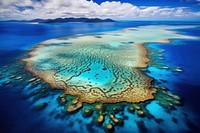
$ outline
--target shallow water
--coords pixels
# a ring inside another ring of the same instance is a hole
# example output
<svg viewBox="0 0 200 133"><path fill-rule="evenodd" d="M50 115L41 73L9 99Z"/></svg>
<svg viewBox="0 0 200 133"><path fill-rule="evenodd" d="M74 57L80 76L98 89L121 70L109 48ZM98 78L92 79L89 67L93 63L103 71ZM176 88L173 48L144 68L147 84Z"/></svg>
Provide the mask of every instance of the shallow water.
<svg viewBox="0 0 200 133"><path fill-rule="evenodd" d="M96 32L114 31L119 29L146 25L157 24L182 25L184 23L169 22L122 22L118 23L98 24L63 24L57 25L41 24L37 25L16 23L0 23L0 36L1 40L0 49L0 67L1 65L0 82L1 87L0 94L0 107L0 128L1 132L73 132L81 132L80 126L83 127L82 131L87 132L91 132L95 130L97 132L104 132L104 129L96 125L92 121L92 117L83 117L82 112L84 108L75 114L71 115L65 114L64 110L64 106L59 106L57 99L62 93L62 91L47 89L45 93L40 93L33 97L28 94L43 87L50 88L47 84L43 84L43 81L39 81L40 83L35 85L28 82L32 77L32 75L20 70L23 68L18 68L20 62L19 60L27 56L28 49L37 44L45 40L62 36L77 34L92 34ZM165 59L161 61L155 58L155 64L149 64L149 68L144 72L155 79L155 84L164 86L174 93L183 97L183 105L174 110L167 111L160 106L155 100L146 106L147 110L156 118L151 119L138 117L136 113L132 114L125 107L124 111L116 115L116 117L123 117L124 121L124 126L115 126L115 132L165 132L186 132L188 131L195 132L199 131L198 127L199 113L200 110L198 104L200 89L200 65L199 40L173 40L172 43L177 45L156 44L150 43L145 45L146 48L152 50L165 50L161 56ZM26 83L18 80L11 80L13 84L5 85L1 84L5 81L18 69L17 75L21 75L26 74ZM198 26L198 28L182 29L175 30L185 35L190 35L199 37L200 29ZM174 68L178 66L184 71L182 72L174 72L170 70L159 68L157 64L163 64L159 66L168 66ZM46 101L49 105L42 110L35 110L34 106ZM198 22L184 22L185 25L198 25ZM14 66L5 71L4 65ZM148 57L154 57L150 53Z"/></svg>

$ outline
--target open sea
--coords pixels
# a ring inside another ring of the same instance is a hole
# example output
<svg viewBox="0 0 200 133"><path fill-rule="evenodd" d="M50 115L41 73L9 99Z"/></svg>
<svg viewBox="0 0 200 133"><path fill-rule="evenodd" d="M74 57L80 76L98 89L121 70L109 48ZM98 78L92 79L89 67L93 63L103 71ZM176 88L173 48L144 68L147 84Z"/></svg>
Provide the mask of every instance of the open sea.
<svg viewBox="0 0 200 133"><path fill-rule="evenodd" d="M200 67L200 22L174 21L119 21L121 22L107 23L77 23L55 24L40 24L18 23L0 22L0 133L65 133L88 132L107 132L100 127L93 125L92 121L92 117L83 118L81 110L73 115L63 115L63 107L58 107L57 98L62 92L58 90L49 89L46 95L43 95L39 97L31 97L30 93L44 86L40 85L32 86L24 80L14 81L9 77L16 71L22 75L26 74L26 71L23 67L23 63L21 63L21 59L28 56L28 52L39 43L49 39L65 36L71 36L79 34L91 34L115 31L126 28L132 28L140 26L156 25L175 26L195 26L195 28L191 28L177 29L176 32L180 34L193 36L199 38L195 40L171 40L170 44L154 43L148 43L144 45L148 51L164 50L163 56L164 60L161 64L172 67L180 67L183 71L178 73L165 69L161 69L155 65L150 63L146 69L145 73L154 79L157 84L164 86L174 93L180 96L182 99L183 104L170 112L166 111L153 100L146 108L157 119L140 118L136 115L131 115L125 108L123 116L126 117L123 126L117 126L114 132L125 133L149 132L168 133L200 133ZM48 102L48 106L41 110L35 110L34 106L38 103L44 102ZM11 83L7 84L3 83L8 79L11 79ZM156 55L148 54L149 58L152 57L157 58ZM31 74L27 72L27 77L31 77ZM60 112L59 115L54 115L55 112Z"/></svg>

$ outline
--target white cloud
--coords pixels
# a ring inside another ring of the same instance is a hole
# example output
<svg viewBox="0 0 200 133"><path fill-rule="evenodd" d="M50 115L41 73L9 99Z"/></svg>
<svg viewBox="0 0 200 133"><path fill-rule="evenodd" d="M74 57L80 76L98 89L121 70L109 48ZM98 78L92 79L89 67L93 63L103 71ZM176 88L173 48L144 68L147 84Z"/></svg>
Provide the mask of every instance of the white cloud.
<svg viewBox="0 0 200 133"><path fill-rule="evenodd" d="M0 6L3 7L16 6L32 6L34 2L33 2L30 0L19 0L21 1L17 0L4 0L0 1Z"/></svg>
<svg viewBox="0 0 200 133"><path fill-rule="evenodd" d="M113 1L111 2L107 1L100 4L98 4L92 1L82 0L41 0L41 2L34 1L28 0L1 0L0 3L0 19L28 19L43 18L43 19L63 17L77 17L102 18L123 19L146 18L173 18L196 17L200 17L200 12L193 12L188 9L189 8L179 7L174 8L166 7L152 6L148 7L136 6L129 3L124 3ZM33 8L25 8L31 6ZM23 11L19 9L23 7Z"/></svg>

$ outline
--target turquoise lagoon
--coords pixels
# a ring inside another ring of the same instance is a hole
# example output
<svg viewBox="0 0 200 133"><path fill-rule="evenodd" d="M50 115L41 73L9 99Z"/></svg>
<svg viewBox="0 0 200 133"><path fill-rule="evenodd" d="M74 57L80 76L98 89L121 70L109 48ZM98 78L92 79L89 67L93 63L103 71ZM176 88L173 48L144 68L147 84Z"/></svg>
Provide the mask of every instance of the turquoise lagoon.
<svg viewBox="0 0 200 133"><path fill-rule="evenodd" d="M199 108L197 103L200 83L199 62L199 26L198 22L115 22L117 23L97 24L36 24L38 25L19 23L0 23L1 28L0 35L2 42L0 49L1 72L0 77L1 93L0 111L1 121L1 132L95 132L184 132L198 132ZM135 90L132 94L130 90L122 96L120 93L127 90L128 86ZM99 88L103 95L99 91L91 94L87 91L92 89ZM113 126L112 130L108 129L108 124ZM101 114L105 120L101 122ZM139 87L132 85L138 83ZM62 85L66 83L68 87ZM54 77L55 81L50 78ZM113 94L115 97L111 98Z"/></svg>

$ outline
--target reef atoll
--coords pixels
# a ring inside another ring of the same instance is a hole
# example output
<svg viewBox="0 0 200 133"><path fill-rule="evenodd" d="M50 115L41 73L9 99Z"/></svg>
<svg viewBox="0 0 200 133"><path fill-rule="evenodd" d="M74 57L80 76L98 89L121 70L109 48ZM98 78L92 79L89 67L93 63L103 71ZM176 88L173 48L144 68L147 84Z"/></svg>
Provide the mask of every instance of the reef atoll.
<svg viewBox="0 0 200 133"><path fill-rule="evenodd" d="M180 97L176 95L167 92L166 88L159 86L155 86L152 82L153 79L140 70L141 69L147 67L148 62L150 62L151 58L147 56L147 50L143 45L150 42L169 43L169 39L193 39L192 37L181 35L169 30L165 29L165 26L144 26L146 27L130 28L115 32L108 32L97 34L69 36L71 37L64 37L48 40L41 43L34 48L29 53L30 57L23 60L26 62L26 69L38 77L44 80L45 82L50 84L51 88L63 90L64 93L58 98L59 103L64 106L66 106L66 112L73 113L84 106L83 115L86 117L92 116L95 112L94 121L99 125L103 125L107 131L112 131L115 125L123 125L123 121L122 118L118 118L114 115L123 110L124 105L128 107L128 111L132 113L137 112L138 116L142 117L147 116L151 116L145 108L149 101L153 99L158 100L160 104L168 108L175 108L175 105L181 105ZM67 96L74 96L74 100L69 100ZM167 27L173 29L174 27Z"/></svg>

